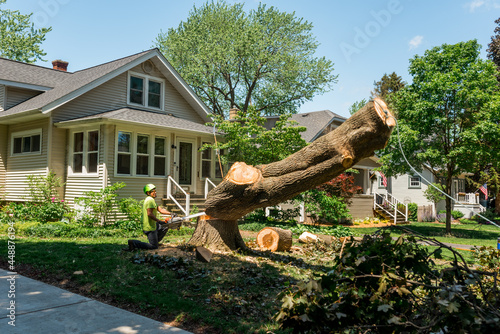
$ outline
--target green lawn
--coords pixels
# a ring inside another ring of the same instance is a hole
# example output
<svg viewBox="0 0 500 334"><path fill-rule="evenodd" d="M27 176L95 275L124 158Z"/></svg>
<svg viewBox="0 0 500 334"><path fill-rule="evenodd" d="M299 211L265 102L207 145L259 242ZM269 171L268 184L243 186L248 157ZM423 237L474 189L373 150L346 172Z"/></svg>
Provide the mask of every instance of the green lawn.
<svg viewBox="0 0 500 334"><path fill-rule="evenodd" d="M65 230L65 226L49 225L29 229L27 223L23 233L45 233L43 237L17 235L15 252L16 268L20 273L129 310L136 313L192 331L202 328L204 333L289 333L280 329L272 318L281 305L279 295L288 287L317 274L329 272L333 259L340 252L340 247L308 246L300 245L302 250L283 253L273 253L256 251L234 252L227 254L214 254L211 263L202 263L194 259L193 249L185 244L193 230L172 231L179 235L169 235L164 242L190 254L187 260L179 261L177 257L146 256L144 252L132 253L121 251L128 239L126 235L110 236L106 233L117 233L104 230L94 234L85 229ZM444 225L427 223L415 223L406 226L417 232L444 242L462 244L495 246L500 230L494 226L480 225L453 225L452 237L444 234ZM354 234L372 233L380 228L353 228ZM7 233L0 234L0 249L7 250ZM0 254L0 267L7 268L7 251ZM460 251L469 264L474 261L472 252ZM77 231L83 237L68 236ZM63 237L47 237L53 232ZM443 253L445 259L451 259L451 254ZM393 235L397 236L400 232L393 230ZM83 270L83 275L74 274Z"/></svg>
<svg viewBox="0 0 500 334"><path fill-rule="evenodd" d="M447 243L479 246L490 246L496 248L497 246L497 240L500 235L500 228L493 225L471 224L456 224L452 225L452 231L450 235L446 235L445 224L435 223L420 223L416 222L403 226L426 237L433 238L441 242ZM366 234L370 234L380 229L381 228L353 228L354 233L358 235ZM400 230L392 229L391 233L394 236L398 236L402 234Z"/></svg>

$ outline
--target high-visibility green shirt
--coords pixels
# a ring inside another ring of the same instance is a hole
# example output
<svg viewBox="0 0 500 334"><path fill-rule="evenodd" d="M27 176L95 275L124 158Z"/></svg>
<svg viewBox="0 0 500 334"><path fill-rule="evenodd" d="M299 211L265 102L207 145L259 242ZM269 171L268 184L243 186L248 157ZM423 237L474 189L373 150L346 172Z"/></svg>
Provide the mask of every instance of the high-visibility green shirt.
<svg viewBox="0 0 500 334"><path fill-rule="evenodd" d="M155 216L159 219L160 219L159 214L157 209L157 205L154 198L150 196L148 196L145 200L143 206L143 211L142 220L143 230L146 231L152 231L156 230L156 221L150 218L147 213L148 209L154 209Z"/></svg>

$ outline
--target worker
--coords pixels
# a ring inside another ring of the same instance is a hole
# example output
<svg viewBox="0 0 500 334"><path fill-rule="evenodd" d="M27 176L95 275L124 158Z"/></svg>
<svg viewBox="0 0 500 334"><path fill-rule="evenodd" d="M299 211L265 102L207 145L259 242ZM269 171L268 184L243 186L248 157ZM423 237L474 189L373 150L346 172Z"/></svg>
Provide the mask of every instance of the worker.
<svg viewBox="0 0 500 334"><path fill-rule="evenodd" d="M144 201L141 219L144 234L147 236L149 243L142 242L138 240L128 240L128 249L124 249L127 250L132 251L136 249L156 249L159 247L159 243L164 237L168 231L169 228L167 223L161 220L159 214L171 215L170 212L158 206L155 201L157 195L155 184L148 184L144 186L143 191L147 196Z"/></svg>

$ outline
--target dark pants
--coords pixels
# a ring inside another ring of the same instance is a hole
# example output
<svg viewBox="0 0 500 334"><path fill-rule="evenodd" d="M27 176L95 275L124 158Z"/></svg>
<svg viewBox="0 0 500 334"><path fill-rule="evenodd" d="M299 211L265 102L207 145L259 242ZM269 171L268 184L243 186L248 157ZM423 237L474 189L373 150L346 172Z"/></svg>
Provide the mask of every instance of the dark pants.
<svg viewBox="0 0 500 334"><path fill-rule="evenodd" d="M157 221L156 226L156 230L150 231L143 231L146 235L148 239L149 243L142 242L138 240L131 240L131 242L135 248L142 249L156 249L159 247L159 243L165 236L168 231L168 228L166 224L159 224Z"/></svg>

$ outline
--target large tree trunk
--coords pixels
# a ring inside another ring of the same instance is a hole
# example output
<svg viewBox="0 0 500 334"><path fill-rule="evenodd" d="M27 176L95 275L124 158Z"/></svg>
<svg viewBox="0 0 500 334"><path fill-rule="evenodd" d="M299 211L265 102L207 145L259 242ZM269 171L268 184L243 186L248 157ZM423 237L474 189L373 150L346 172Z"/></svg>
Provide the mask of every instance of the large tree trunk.
<svg viewBox="0 0 500 334"><path fill-rule="evenodd" d="M395 121L384 102L378 98L366 105L333 131L319 138L309 145L283 160L266 165L250 166L242 162L238 162L233 165L224 179L218 186L211 190L205 203L206 208L205 213L211 217L211 221L217 220L221 222L218 226L220 235L238 228L231 223L256 209L268 206L273 206L286 201L305 191L331 180L362 159L373 155L375 151L385 147L395 125ZM199 224L189 243L200 245L199 241L204 239L205 227ZM219 244L220 248L226 248L235 249L230 244L225 245ZM215 243L211 242L212 246L207 248L214 248ZM238 231L237 239L241 238Z"/></svg>

